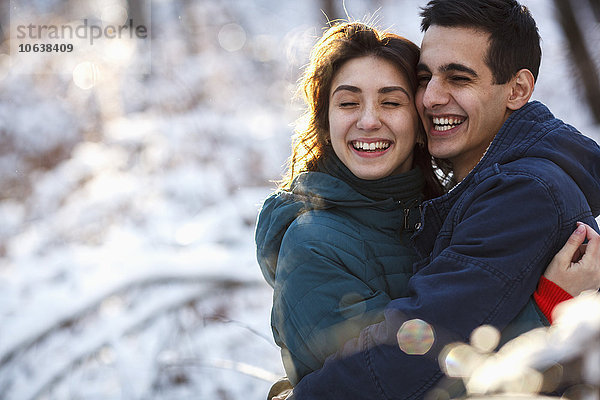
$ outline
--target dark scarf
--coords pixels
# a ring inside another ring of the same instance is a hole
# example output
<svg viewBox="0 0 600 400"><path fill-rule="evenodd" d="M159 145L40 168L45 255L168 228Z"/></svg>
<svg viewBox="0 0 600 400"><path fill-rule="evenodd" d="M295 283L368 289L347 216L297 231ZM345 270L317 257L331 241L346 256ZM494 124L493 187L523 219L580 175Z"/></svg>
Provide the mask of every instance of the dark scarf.
<svg viewBox="0 0 600 400"><path fill-rule="evenodd" d="M373 200L379 201L389 199L402 203L404 207L411 207L415 206L414 201L418 204L422 201L422 194L424 187L424 179L422 171L417 167L407 172L400 174L388 176L377 180L367 180L356 177L342 162L333 152L332 154L321 158L317 164L318 170L340 179L348 184L359 193Z"/></svg>

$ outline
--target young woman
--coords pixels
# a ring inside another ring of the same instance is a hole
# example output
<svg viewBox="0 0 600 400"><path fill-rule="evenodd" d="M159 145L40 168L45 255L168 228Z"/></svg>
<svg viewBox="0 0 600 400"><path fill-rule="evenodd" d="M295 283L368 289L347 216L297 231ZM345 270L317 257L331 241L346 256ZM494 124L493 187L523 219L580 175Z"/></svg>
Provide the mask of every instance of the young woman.
<svg viewBox="0 0 600 400"><path fill-rule="evenodd" d="M420 51L415 44L397 35L380 32L362 23L344 23L331 27L315 46L301 84L307 105L304 122L297 127L289 169L278 190L265 201L258 220L256 232L257 254L264 277L274 288L272 325L275 341L281 347L283 363L290 382L294 385L305 375L321 367L325 359L366 326L382 321L383 308L393 299L408 296L408 282L413 273L412 265L416 258L410 244L410 237L420 226L420 204L423 200L443 194L444 190L433 167L414 102L417 85L415 71ZM537 297L548 317L556 302L571 296L543 277ZM540 326L548 321L536 315L530 324ZM450 170L438 160L438 171L442 176ZM560 275L555 267L550 270L559 281ZM586 287L574 287L575 294Z"/></svg>

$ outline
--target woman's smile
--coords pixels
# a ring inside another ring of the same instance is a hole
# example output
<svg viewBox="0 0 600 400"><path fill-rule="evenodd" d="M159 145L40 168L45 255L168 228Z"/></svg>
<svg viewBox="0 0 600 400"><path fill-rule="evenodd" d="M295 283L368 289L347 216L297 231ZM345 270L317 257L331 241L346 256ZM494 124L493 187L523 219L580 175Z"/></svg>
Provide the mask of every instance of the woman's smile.
<svg viewBox="0 0 600 400"><path fill-rule="evenodd" d="M371 153L382 154L391 146L391 142L386 140L368 141L356 140L355 141L351 141L351 145L357 152L362 153Z"/></svg>
<svg viewBox="0 0 600 400"><path fill-rule="evenodd" d="M329 107L329 132L333 149L337 156L354 175L362 179L372 180L379 179L395 174L406 172L412 168L413 160L413 152L420 123L409 87L408 80L395 65L384 59L372 56L365 56L348 61L340 67L332 82Z"/></svg>

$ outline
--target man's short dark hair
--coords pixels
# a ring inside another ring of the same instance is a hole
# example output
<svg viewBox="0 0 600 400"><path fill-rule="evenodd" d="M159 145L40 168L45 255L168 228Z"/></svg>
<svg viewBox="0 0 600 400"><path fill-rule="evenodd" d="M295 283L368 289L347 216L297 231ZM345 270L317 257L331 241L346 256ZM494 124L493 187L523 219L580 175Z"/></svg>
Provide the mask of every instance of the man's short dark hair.
<svg viewBox="0 0 600 400"><path fill-rule="evenodd" d="M514 0L431 0L421 11L421 29L424 33L430 26L435 25L446 27L463 27L477 29L490 34L490 43L488 53L485 61L492 71L495 83L500 84L506 83L521 69L529 69L537 80L541 58L540 38L535 21L527 8Z"/></svg>

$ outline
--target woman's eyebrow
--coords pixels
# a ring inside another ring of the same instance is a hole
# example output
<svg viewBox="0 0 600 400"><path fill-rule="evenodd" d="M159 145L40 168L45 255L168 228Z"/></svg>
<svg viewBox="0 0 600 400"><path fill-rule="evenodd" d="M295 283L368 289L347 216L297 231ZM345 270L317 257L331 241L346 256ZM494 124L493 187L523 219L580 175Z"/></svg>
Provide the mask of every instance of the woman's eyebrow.
<svg viewBox="0 0 600 400"><path fill-rule="evenodd" d="M378 93L384 94L396 91L400 91L407 95L409 98L411 97L408 91L404 88L400 86L391 86L389 87L384 87L378 90Z"/></svg>
<svg viewBox="0 0 600 400"><path fill-rule="evenodd" d="M400 86L390 86L388 87L383 87L378 90L378 93L384 94L396 91L400 91L410 97L409 92L404 88ZM355 93L361 93L362 91L361 89L355 86L349 85L339 85L332 93L332 95L340 91L346 90Z"/></svg>
<svg viewBox="0 0 600 400"><path fill-rule="evenodd" d="M339 91L346 90L355 93L359 93L363 91L359 88L355 86L349 85L339 85L332 93L332 95Z"/></svg>

